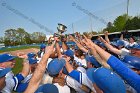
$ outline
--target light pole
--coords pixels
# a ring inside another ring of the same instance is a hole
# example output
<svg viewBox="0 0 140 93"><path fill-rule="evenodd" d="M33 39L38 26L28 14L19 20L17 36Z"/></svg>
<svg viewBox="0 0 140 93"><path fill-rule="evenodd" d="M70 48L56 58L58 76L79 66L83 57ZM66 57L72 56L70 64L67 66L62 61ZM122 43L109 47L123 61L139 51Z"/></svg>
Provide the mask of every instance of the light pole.
<svg viewBox="0 0 140 93"><path fill-rule="evenodd" d="M129 0L127 0L127 17L129 12L129 10L128 12L129 6Z"/></svg>
<svg viewBox="0 0 140 93"><path fill-rule="evenodd" d="M72 22L72 27L73 33L74 35L74 27Z"/></svg>
<svg viewBox="0 0 140 93"><path fill-rule="evenodd" d="M92 26L92 20L91 16L89 16L90 18L90 23L91 33L93 31Z"/></svg>

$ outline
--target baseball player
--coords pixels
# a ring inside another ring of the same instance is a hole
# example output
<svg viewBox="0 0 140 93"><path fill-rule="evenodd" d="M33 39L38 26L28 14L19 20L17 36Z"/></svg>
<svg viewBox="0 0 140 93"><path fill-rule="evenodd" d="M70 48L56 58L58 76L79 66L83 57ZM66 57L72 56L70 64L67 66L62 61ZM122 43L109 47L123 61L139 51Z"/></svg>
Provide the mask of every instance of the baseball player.
<svg viewBox="0 0 140 93"><path fill-rule="evenodd" d="M11 93L12 90L19 92L22 92L26 89L27 85L28 84L21 84L21 81L28 75L29 71L29 66L28 62L23 62L23 68L21 72L22 73L20 73L15 76L10 74L6 74L6 80L5 78L6 85L2 90L2 92L7 93ZM1 54L0 57L0 66L1 68L5 68L12 67L10 68L14 67L15 63L15 56L13 56L9 54ZM10 73L12 73L11 71ZM26 87L23 87L24 86Z"/></svg>
<svg viewBox="0 0 140 93"><path fill-rule="evenodd" d="M28 76L23 80L23 83L29 83L30 79L31 79L32 75L34 72L38 64L37 62L39 61L35 58L31 57L32 58L28 57L28 59L30 67L30 72Z"/></svg>
<svg viewBox="0 0 140 93"><path fill-rule="evenodd" d="M111 68L115 71L116 71L116 73L120 75L123 79L124 80L131 86L139 93L140 91L140 81L139 83L140 79L140 76L130 69L125 65L121 62L123 61L121 61L117 58L105 51L101 48L95 44L90 40L86 38L85 38L87 42L89 42L92 48L93 47L96 49L93 51L97 51L102 58L106 60L107 61L104 61L105 64L109 64Z"/></svg>
<svg viewBox="0 0 140 93"><path fill-rule="evenodd" d="M40 46L40 50L37 54L39 59L40 58L41 58L45 52L45 49L46 45L45 44L41 44Z"/></svg>
<svg viewBox="0 0 140 93"><path fill-rule="evenodd" d="M4 88L6 84L5 80L5 76L10 70L11 72L11 68L0 68L0 91Z"/></svg>

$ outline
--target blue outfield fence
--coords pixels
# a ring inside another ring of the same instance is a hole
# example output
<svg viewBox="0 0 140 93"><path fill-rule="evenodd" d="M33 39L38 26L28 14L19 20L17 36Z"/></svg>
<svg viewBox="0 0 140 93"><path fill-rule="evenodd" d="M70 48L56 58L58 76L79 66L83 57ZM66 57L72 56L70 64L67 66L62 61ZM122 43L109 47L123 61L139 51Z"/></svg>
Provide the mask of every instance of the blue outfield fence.
<svg viewBox="0 0 140 93"><path fill-rule="evenodd" d="M9 48L17 48L27 46L38 46L39 48L40 44L26 44L24 45L11 46L1 47L0 50L5 50Z"/></svg>
<svg viewBox="0 0 140 93"><path fill-rule="evenodd" d="M0 50L5 50L11 48L11 49L16 48L18 48L26 46L38 46L38 48L41 44L42 43L38 44L28 44L15 46L11 46L1 47ZM67 45L69 46L73 45L76 45L76 43L74 42L67 42ZM58 44L62 45L62 42L61 42Z"/></svg>

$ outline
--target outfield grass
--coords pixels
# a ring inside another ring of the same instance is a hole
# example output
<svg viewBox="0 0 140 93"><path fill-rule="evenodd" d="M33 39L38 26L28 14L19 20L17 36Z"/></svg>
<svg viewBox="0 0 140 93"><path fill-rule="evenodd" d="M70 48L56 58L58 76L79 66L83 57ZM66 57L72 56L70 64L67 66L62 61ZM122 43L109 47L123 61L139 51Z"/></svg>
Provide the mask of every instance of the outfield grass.
<svg viewBox="0 0 140 93"><path fill-rule="evenodd" d="M16 62L15 66L12 70L14 74L20 73L21 72L23 67L22 62L23 64L23 59L19 58L16 58Z"/></svg>
<svg viewBox="0 0 140 93"><path fill-rule="evenodd" d="M0 53L11 51L19 50L32 48L39 48L39 46L20 46L22 47L9 48L5 48L7 49L0 50Z"/></svg>
<svg viewBox="0 0 140 93"><path fill-rule="evenodd" d="M21 72L23 67L22 62L23 64L23 59L20 58L16 58L16 62L15 66L12 70L15 75ZM12 93L18 93L13 91L12 91Z"/></svg>

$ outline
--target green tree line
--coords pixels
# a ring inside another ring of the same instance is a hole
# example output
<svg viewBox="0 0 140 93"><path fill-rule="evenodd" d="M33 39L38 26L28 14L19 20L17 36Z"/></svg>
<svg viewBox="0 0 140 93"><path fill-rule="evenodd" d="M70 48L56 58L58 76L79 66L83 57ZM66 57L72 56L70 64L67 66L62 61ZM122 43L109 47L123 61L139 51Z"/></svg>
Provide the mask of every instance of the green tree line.
<svg viewBox="0 0 140 93"><path fill-rule="evenodd" d="M5 31L5 36L0 38L0 42L5 44L5 46L13 46L25 44L40 43L44 42L46 37L46 35L44 33L40 32L34 32L31 34L27 32L22 28L17 28L19 29L9 29Z"/></svg>
<svg viewBox="0 0 140 93"><path fill-rule="evenodd" d="M140 29L140 16L136 16L132 17L133 16L129 16L126 14L124 14L119 16L112 22L108 22L107 26L102 30L97 32L96 31L92 31L84 32L83 34L87 35L85 34L92 35L101 34L105 32L103 31L107 31L111 33L116 32L118 32L130 30L135 30Z"/></svg>
<svg viewBox="0 0 140 93"><path fill-rule="evenodd" d="M109 22L108 21L107 27L103 29L103 31L107 31L106 30L110 32L118 32L128 30L133 30L140 29L140 16L134 16L136 17L129 16L125 14L120 16L119 16L115 19L113 23Z"/></svg>

